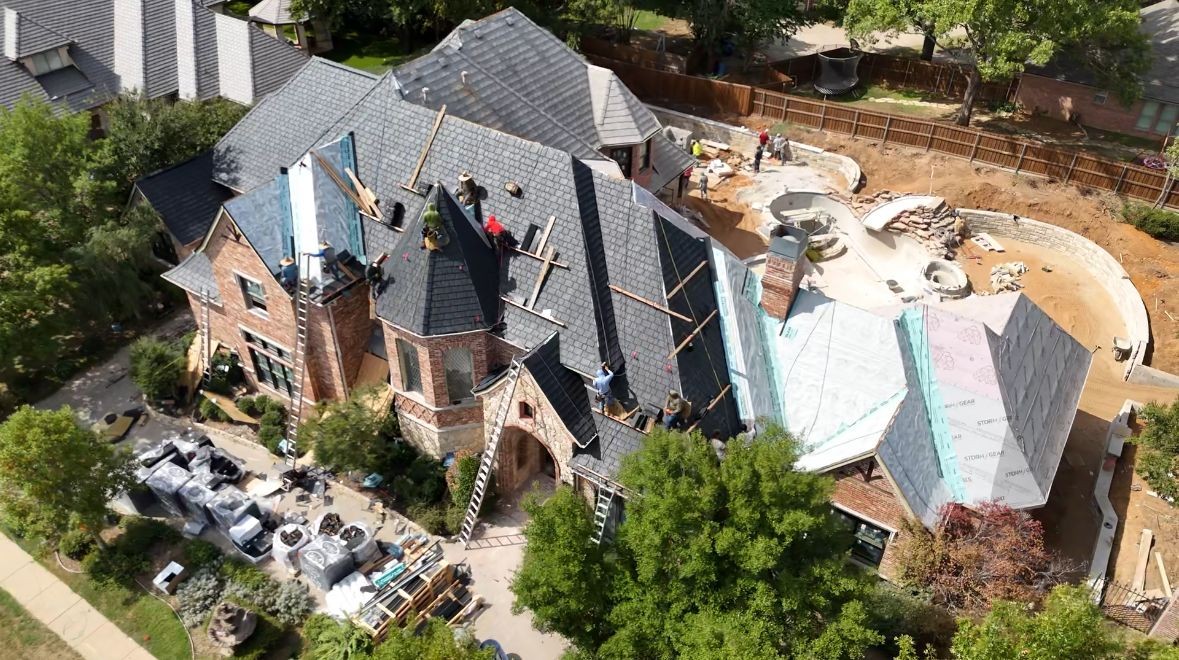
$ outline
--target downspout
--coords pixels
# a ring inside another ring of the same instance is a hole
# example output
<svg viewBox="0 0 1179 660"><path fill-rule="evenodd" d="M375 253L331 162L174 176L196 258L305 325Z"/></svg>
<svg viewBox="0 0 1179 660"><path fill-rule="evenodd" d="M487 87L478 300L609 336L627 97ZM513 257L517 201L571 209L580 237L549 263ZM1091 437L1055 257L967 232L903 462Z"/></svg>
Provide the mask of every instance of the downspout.
<svg viewBox="0 0 1179 660"><path fill-rule="evenodd" d="M333 346L336 358L337 365L341 378L341 383L343 387L345 398L350 398L350 392L342 360L341 351L338 340L337 328L334 319L334 314L332 311L332 305L325 305L328 314Z"/></svg>

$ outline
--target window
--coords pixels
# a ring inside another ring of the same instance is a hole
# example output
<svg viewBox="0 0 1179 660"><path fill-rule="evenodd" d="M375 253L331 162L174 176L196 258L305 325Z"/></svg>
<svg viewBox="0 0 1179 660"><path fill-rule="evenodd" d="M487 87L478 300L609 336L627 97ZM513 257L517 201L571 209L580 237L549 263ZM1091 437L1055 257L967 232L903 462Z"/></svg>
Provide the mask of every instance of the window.
<svg viewBox="0 0 1179 660"><path fill-rule="evenodd" d="M31 72L35 76L39 76L65 67L70 63L67 58L63 57L60 49L56 49L36 54L28 58L28 66Z"/></svg>
<svg viewBox="0 0 1179 660"><path fill-rule="evenodd" d="M242 290L243 296L247 309L256 310L263 312L267 310L265 292L262 286L259 282L238 275L237 277Z"/></svg>
<svg viewBox="0 0 1179 660"><path fill-rule="evenodd" d="M293 373L290 367L280 362L275 358L251 346L249 351L258 381L280 392L284 393L289 397L293 396Z"/></svg>
<svg viewBox="0 0 1179 660"><path fill-rule="evenodd" d="M473 380L473 364L471 351L466 348L453 348L445 351L443 355L443 364L446 376L446 381L449 400L456 404L473 397L471 391L474 387Z"/></svg>
<svg viewBox="0 0 1179 660"><path fill-rule="evenodd" d="M520 419L532 419L534 416L534 411L531 405L526 402L521 401L519 404L519 413L518 415Z"/></svg>
<svg viewBox="0 0 1179 660"><path fill-rule="evenodd" d="M632 156L632 151L631 147L623 147L610 150L609 157L618 164L624 177L628 179L632 176L631 160Z"/></svg>
<svg viewBox="0 0 1179 660"><path fill-rule="evenodd" d="M1104 91L1100 91L1093 96L1093 102L1098 105L1103 105L1107 102L1108 98L1108 92Z"/></svg>
<svg viewBox="0 0 1179 660"><path fill-rule="evenodd" d="M401 339L396 339L395 342L397 350L403 389L407 391L421 393L422 389L421 375L417 350L413 345Z"/></svg>
<svg viewBox="0 0 1179 660"><path fill-rule="evenodd" d="M641 157L641 170L648 170L651 166L651 143L650 140L644 142L642 146Z"/></svg>
<svg viewBox="0 0 1179 660"><path fill-rule="evenodd" d="M291 358L290 351L250 331L242 329L243 335L247 343L275 356L279 359L289 361Z"/></svg>
<svg viewBox="0 0 1179 660"><path fill-rule="evenodd" d="M1179 119L1179 106L1166 104L1148 100L1144 102L1136 125L1137 130L1148 131L1160 134L1177 134L1176 123Z"/></svg>
<svg viewBox="0 0 1179 660"><path fill-rule="evenodd" d="M847 526L853 532L852 557L859 561L872 566L878 566L882 558L890 533L883 529L862 520L836 508L835 513Z"/></svg>

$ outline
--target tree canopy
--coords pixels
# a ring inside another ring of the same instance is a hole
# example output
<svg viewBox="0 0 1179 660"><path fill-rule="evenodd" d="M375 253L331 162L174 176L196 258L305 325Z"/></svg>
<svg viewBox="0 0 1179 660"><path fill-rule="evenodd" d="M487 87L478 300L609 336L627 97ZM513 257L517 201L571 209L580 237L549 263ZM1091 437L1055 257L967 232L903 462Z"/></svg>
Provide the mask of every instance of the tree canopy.
<svg viewBox="0 0 1179 660"><path fill-rule="evenodd" d="M589 508L567 490L532 508L533 519L525 530L529 545L513 586L517 606L531 610L538 625L563 634L583 650L603 658L752 657L856 658L883 639L867 625L867 612L859 599L866 593L866 578L846 562L850 539L831 513L829 498L832 485L828 477L793 470L799 452L797 442L779 428L771 428L748 446L732 442L722 463L702 436L658 430L647 437L642 449L626 458L619 478L631 494L626 501L626 518L614 543L603 549L588 547L592 524Z"/></svg>
<svg viewBox="0 0 1179 660"><path fill-rule="evenodd" d="M23 406L0 425L0 507L6 522L18 532L43 538L55 538L75 526L95 534L101 528L109 500L131 483L127 457L99 438L93 431L81 427L68 406L51 412Z"/></svg>
<svg viewBox="0 0 1179 660"><path fill-rule="evenodd" d="M1117 93L1126 103L1134 100L1142 92L1137 76L1149 66L1148 43L1139 30L1139 4L1131 0L1098 0L1086 3L1062 0L850 0L843 23L851 36L869 40L874 32L894 33L913 29L928 35L945 49L961 49L973 61L958 118L959 124L968 125L980 82L1006 80L1024 70L1026 64L1045 65L1055 56L1065 57L1070 64L1081 66L1097 75L1102 85Z"/></svg>
<svg viewBox="0 0 1179 660"><path fill-rule="evenodd" d="M330 469L342 471L363 470L373 470L380 466L385 454L385 443L378 441L377 437L382 425L382 418L377 416L372 409L356 398L328 403L319 409L317 416L303 423L299 432L300 442L307 442L315 448L316 462Z"/></svg>
<svg viewBox="0 0 1179 660"><path fill-rule="evenodd" d="M1138 449L1136 469L1155 491L1165 497L1174 498L1179 497L1179 449L1179 399L1168 405L1153 402L1146 405L1140 413L1141 418L1146 422L1142 433L1135 439Z"/></svg>

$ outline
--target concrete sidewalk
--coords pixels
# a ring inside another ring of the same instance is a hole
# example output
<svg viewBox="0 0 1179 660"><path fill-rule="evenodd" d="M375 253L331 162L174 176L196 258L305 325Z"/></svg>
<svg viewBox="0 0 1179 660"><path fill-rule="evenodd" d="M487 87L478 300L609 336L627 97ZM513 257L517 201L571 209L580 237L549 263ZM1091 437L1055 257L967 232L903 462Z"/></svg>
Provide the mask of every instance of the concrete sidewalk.
<svg viewBox="0 0 1179 660"><path fill-rule="evenodd" d="M95 660L150 660L154 657L141 647L58 578L42 566L6 536L0 533L0 588L6 591L36 618L59 636L84 658Z"/></svg>

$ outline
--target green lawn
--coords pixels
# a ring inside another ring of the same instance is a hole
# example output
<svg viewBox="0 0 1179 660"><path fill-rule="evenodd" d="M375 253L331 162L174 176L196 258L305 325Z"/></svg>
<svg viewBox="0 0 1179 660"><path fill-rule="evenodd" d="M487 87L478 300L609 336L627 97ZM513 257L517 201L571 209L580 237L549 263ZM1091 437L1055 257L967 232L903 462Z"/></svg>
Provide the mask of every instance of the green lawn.
<svg viewBox="0 0 1179 660"><path fill-rule="evenodd" d="M426 46L406 54L399 39L393 37L387 38L372 34L363 34L355 32L333 34L333 49L322 56L355 68L379 74L415 58L428 51L433 46Z"/></svg>
<svg viewBox="0 0 1179 660"><path fill-rule="evenodd" d="M661 28L672 19L648 10L638 10L637 17L634 28L638 30L657 30Z"/></svg>
<svg viewBox="0 0 1179 660"><path fill-rule="evenodd" d="M117 586L111 587L101 586L85 575L70 573L61 569L51 552L47 554L38 544L9 534L13 540L84 599L153 655L159 658L183 660L191 657L189 641L183 625L169 606L137 587L133 589Z"/></svg>
<svg viewBox="0 0 1179 660"><path fill-rule="evenodd" d="M13 658L36 658L40 660L72 660L81 657L54 633L30 614L7 592L0 590L0 646L3 650L2 656Z"/></svg>

